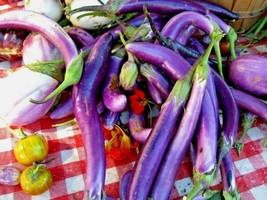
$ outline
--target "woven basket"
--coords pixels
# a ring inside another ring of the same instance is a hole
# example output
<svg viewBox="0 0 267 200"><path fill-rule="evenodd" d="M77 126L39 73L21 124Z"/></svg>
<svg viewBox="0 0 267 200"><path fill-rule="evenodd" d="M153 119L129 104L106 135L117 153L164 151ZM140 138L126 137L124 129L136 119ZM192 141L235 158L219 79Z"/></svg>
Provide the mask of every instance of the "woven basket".
<svg viewBox="0 0 267 200"><path fill-rule="evenodd" d="M267 6L267 0L210 0L210 1L218 4L234 12L239 14L239 19L233 23L229 23L235 30L242 31L248 30L261 16L265 11Z"/></svg>

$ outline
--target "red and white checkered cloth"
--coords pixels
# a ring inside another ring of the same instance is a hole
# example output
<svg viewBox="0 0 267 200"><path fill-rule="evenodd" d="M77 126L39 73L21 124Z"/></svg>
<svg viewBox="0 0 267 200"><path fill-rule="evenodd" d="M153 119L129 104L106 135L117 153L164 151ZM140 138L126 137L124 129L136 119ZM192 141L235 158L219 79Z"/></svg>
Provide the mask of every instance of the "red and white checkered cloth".
<svg viewBox="0 0 267 200"><path fill-rule="evenodd" d="M25 127L32 132L36 132L44 135L47 139L49 143L49 150L47 160L54 158L52 162L48 163L47 166L53 175L54 183L50 190L38 196L30 196L24 193L19 186L8 186L0 185L0 200L18 200L22 199L27 200L44 200L48 199L59 200L67 200L82 199L84 186L85 162L85 156L82 137L79 129L77 125L70 126L70 125L53 128L52 125L62 121L52 121L49 117L44 117L38 121ZM237 185L238 189L243 200L265 200L267 197L267 150L263 145L263 140L267 133L267 125L259 119L248 132L246 137L243 140L245 144L244 149L239 157L233 148L231 154L234 160ZM125 172L132 168L137 156L136 152L132 152L127 158L119 161L115 161L107 156L106 183L105 189L106 193L114 197L119 198L119 181ZM19 164L16 160L13 153L14 145L18 139L13 136L5 127L0 125L0 165L12 165L23 169L26 167ZM192 187L192 167L188 155L184 160L178 175L171 197L171 199L179 199L189 191ZM23 1L0 0L0 10L6 10L23 7ZM250 48L247 53L258 53L267 54L267 43L260 43L262 44ZM212 187L221 189L221 179L219 173Z"/></svg>

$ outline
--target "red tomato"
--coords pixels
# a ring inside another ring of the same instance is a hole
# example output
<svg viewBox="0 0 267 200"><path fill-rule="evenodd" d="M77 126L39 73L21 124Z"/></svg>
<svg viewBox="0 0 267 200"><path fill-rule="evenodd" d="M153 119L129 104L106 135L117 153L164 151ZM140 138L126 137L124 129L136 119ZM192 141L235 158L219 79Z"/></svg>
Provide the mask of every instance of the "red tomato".
<svg viewBox="0 0 267 200"><path fill-rule="evenodd" d="M28 194L33 195L37 195L41 194L46 191L52 186L53 182L53 177L50 171L43 165L39 165L41 164L34 166L30 166L25 169L22 173L20 177L20 184L23 191Z"/></svg>
<svg viewBox="0 0 267 200"><path fill-rule="evenodd" d="M16 143L14 150L14 152L15 156L19 163L23 164L28 166L33 164L33 162L42 162L45 158L48 152L49 146L48 148L48 143L44 136L43 135L35 134L33 135L31 135L27 136Z"/></svg>

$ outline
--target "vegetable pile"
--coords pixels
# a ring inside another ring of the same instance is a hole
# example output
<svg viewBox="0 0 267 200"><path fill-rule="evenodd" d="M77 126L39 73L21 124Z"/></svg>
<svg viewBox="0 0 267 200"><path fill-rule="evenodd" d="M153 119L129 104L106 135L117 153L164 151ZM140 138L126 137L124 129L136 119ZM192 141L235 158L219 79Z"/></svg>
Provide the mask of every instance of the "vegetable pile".
<svg viewBox="0 0 267 200"><path fill-rule="evenodd" d="M53 120L64 119L71 116L73 119L62 124L77 123L82 136L86 158L86 165L84 199L113 199L104 192L106 167L106 153L118 149L120 155L113 159L123 159L131 149L139 149L138 158L132 170L126 172L120 183L120 198L128 200L135 199L169 199L175 181L183 159L189 153L192 161L194 186L185 199L201 198L208 199L218 193L226 199L240 199L235 182L234 170L230 150L235 147L240 152L242 148L242 136L237 134L245 116L251 115L267 120L265 102L267 73L266 63L267 58L259 55L241 56L236 48L237 32L226 22L238 19L238 15L215 4L205 1L171 0L167 1L157 0L120 0L104 2L97 0L88 2L79 0L61 2L49 0L46 5L55 8L55 12L45 12L51 10L46 8L38 10L35 4L25 0L25 9L9 11L0 14L1 46L0 61L9 62L10 66L2 69L7 75L0 79L0 119L4 121L8 127L21 127L34 122L47 115ZM15 157L21 164L30 166L20 176L22 190L33 195L39 194L52 187L52 175L44 165L31 165L44 160L48 152L48 144L41 135L33 135L21 140L14 148ZM223 191L209 191L217 173L221 172ZM128 123L122 123L121 114L127 111ZM42 181L36 181L34 186L26 185L42 175ZM30 153L25 151L32 145L38 148ZM110 132L110 137L105 144L105 132ZM11 180L9 185L17 184L16 180ZM13 66L19 62L21 66Z"/></svg>

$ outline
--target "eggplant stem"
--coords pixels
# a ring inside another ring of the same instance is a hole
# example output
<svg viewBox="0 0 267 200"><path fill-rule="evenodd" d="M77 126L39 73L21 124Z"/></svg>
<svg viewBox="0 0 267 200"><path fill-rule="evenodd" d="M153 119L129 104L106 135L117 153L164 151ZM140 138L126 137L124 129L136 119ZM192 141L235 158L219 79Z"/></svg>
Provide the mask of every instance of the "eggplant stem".
<svg viewBox="0 0 267 200"><path fill-rule="evenodd" d="M38 100L30 99L30 102L38 104L46 103L47 102L58 95L68 87L78 83L81 77L83 69L83 62L84 52L81 52L72 62L66 70L65 76L63 81L55 90L42 100Z"/></svg>
<svg viewBox="0 0 267 200"><path fill-rule="evenodd" d="M236 57L235 46L235 42L236 42L238 37L236 31L232 28L231 28L226 36L227 39L230 45L230 51L232 59L234 59L235 61Z"/></svg>

